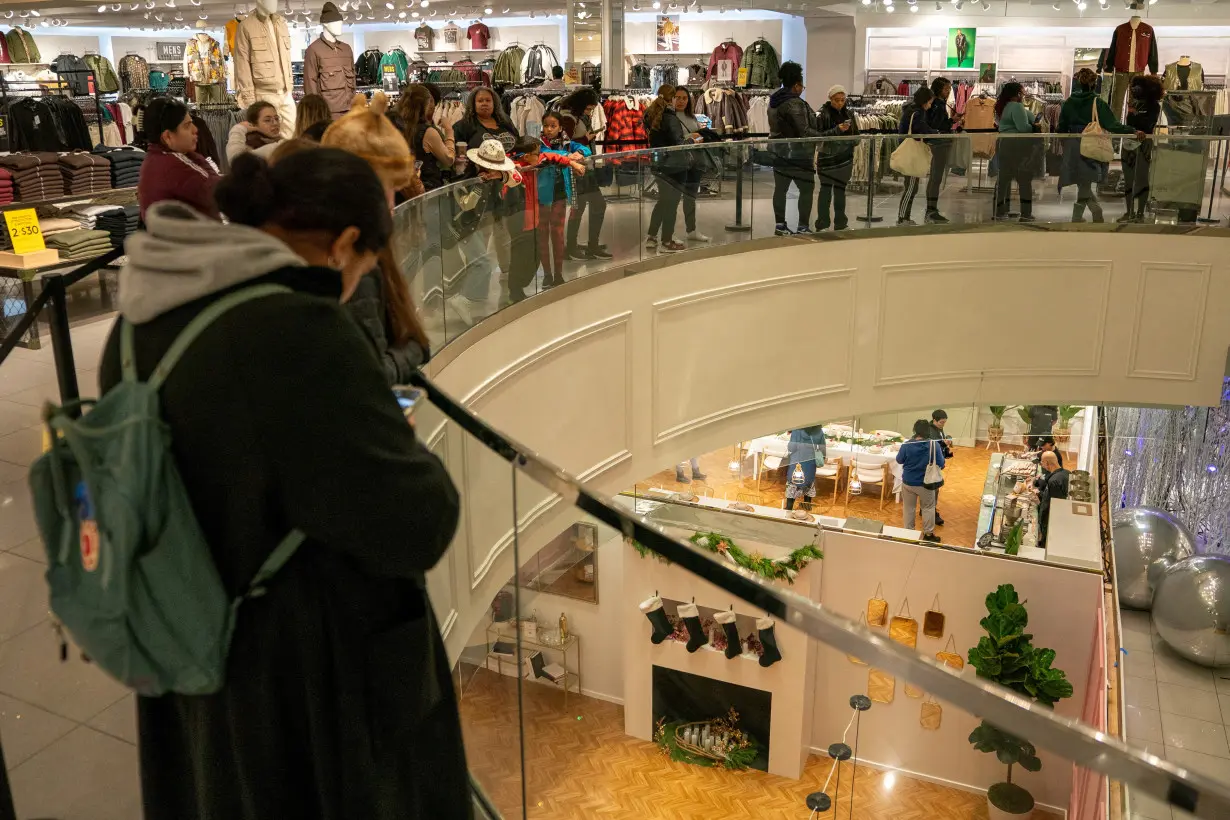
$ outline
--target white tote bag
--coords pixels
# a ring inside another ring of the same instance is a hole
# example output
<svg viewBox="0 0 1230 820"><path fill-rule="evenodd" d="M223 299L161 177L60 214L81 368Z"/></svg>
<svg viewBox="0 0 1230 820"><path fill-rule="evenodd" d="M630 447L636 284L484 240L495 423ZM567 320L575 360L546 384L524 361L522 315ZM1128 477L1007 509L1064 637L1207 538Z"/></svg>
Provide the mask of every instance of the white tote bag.
<svg viewBox="0 0 1230 820"><path fill-rule="evenodd" d="M938 488L944 481L942 470L936 462L936 441L932 439L929 443L929 462L924 474L924 487L931 489Z"/></svg>
<svg viewBox="0 0 1230 820"><path fill-rule="evenodd" d="M1093 103L1092 119L1082 132L1080 143L1080 156L1099 162L1109 163L1115 158L1110 135L1101 127L1098 115L1097 100L1095 99Z"/></svg>
<svg viewBox="0 0 1230 820"><path fill-rule="evenodd" d="M894 151L890 158L890 167L899 174L910 177L925 177L929 174L932 156L932 149L922 141L908 136ZM911 115L908 134L912 135L912 125L913 119Z"/></svg>

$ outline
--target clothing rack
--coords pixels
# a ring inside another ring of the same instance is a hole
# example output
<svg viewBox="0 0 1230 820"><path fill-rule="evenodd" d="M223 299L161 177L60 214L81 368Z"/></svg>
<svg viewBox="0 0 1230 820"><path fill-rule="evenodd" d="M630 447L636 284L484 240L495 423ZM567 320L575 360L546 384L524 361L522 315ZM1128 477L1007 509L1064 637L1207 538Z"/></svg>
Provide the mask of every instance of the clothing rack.
<svg viewBox="0 0 1230 820"><path fill-rule="evenodd" d="M99 144L103 144L103 125L101 113L102 103L98 89L99 85L94 71L90 69L62 69L51 68L57 76L86 76L88 85L94 89L93 96L99 115L96 123L99 137ZM70 99L77 99L74 95L68 94Z"/></svg>

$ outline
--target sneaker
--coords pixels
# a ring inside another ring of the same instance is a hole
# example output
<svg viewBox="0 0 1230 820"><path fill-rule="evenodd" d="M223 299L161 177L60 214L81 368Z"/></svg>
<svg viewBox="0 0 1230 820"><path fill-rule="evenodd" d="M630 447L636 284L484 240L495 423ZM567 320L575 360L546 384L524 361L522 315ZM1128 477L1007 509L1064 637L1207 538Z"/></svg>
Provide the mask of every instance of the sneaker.
<svg viewBox="0 0 1230 820"><path fill-rule="evenodd" d="M580 246L574 245L565 248L565 259L575 261L585 261L589 259L588 251Z"/></svg>
<svg viewBox="0 0 1230 820"><path fill-rule="evenodd" d="M698 242L710 242L711 238L697 230L692 230L685 235L687 239Z"/></svg>
<svg viewBox="0 0 1230 820"><path fill-rule="evenodd" d="M605 246L600 245L595 248L591 248L588 252L587 258L591 259L599 259L603 260L612 259L613 255L605 249Z"/></svg>
<svg viewBox="0 0 1230 820"><path fill-rule="evenodd" d="M657 247L659 243L657 236L649 236L646 240L645 244L647 248L652 249Z"/></svg>
<svg viewBox="0 0 1230 820"><path fill-rule="evenodd" d="M949 220L937 211L927 213L925 217L925 222L928 224L949 224L951 220Z"/></svg>
<svg viewBox="0 0 1230 820"><path fill-rule="evenodd" d="M474 319L471 311L470 300L459 293L446 299L445 316L451 315L461 320L466 325L471 327L474 323Z"/></svg>
<svg viewBox="0 0 1230 820"><path fill-rule="evenodd" d="M822 232L826 230L830 227L830 223L818 222L815 226L815 232Z"/></svg>
<svg viewBox="0 0 1230 820"><path fill-rule="evenodd" d="M1019 219L1019 223L1032 223L1037 221L1036 217L1023 215Z"/></svg>
<svg viewBox="0 0 1230 820"><path fill-rule="evenodd" d="M1002 222L1006 222L1010 220L1010 216L1007 214L997 214L993 217L993 221Z"/></svg>
<svg viewBox="0 0 1230 820"><path fill-rule="evenodd" d="M1119 223L1127 223L1135 221L1135 217L1133 213L1129 211L1120 216L1116 221Z"/></svg>
<svg viewBox="0 0 1230 820"><path fill-rule="evenodd" d="M944 521L941 516L937 513L935 518L935 522L936 526L944 526Z"/></svg>
<svg viewBox="0 0 1230 820"><path fill-rule="evenodd" d="M900 219L896 222L896 226L914 226L917 224L911 219L907 218L905 219Z"/></svg>
<svg viewBox="0 0 1230 820"><path fill-rule="evenodd" d="M774 232L776 236L788 236L793 234L785 223L777 223Z"/></svg>
<svg viewBox="0 0 1230 820"><path fill-rule="evenodd" d="M942 543L942 539L937 536L933 534L924 534L921 540L925 542L934 543Z"/></svg>
<svg viewBox="0 0 1230 820"><path fill-rule="evenodd" d="M686 246L682 243L674 240L664 241L659 247L659 250L664 252L671 253L686 250Z"/></svg>
<svg viewBox="0 0 1230 820"><path fill-rule="evenodd" d="M699 472L693 472L692 479L696 481L704 481L707 479L707 475Z"/></svg>
<svg viewBox="0 0 1230 820"><path fill-rule="evenodd" d="M675 480L679 483L687 484L691 483L687 476L681 470L677 470Z"/></svg>
<svg viewBox="0 0 1230 820"><path fill-rule="evenodd" d="M810 235L813 233L809 226L803 225L798 228L795 232L796 234L805 235Z"/></svg>

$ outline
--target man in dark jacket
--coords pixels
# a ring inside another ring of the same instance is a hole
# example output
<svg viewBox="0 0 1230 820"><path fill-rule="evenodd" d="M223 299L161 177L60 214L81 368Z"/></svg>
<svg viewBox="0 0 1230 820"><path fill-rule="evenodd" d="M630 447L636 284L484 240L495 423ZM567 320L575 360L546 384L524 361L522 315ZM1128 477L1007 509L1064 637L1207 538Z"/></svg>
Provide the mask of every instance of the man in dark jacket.
<svg viewBox="0 0 1230 820"><path fill-rule="evenodd" d="M801 97L804 88L802 68L797 62L787 61L778 70L781 86L770 96L768 116L771 140L793 140L773 145L771 150L775 155L773 205L776 225L775 235L791 235L786 219L786 201L789 187L792 181L798 189L798 233L811 233L810 219L815 180L813 161L816 144L799 140L821 136L814 112Z"/></svg>
<svg viewBox="0 0 1230 820"><path fill-rule="evenodd" d="M929 428L929 440L939 440L945 459L951 459L954 454L950 444L951 436L946 435L943 431L948 418L946 411L942 409L937 409L933 411ZM935 522L937 526L942 526L944 522L938 508L939 488L935 492L936 505Z"/></svg>
<svg viewBox="0 0 1230 820"><path fill-rule="evenodd" d="M1069 471L1061 467L1055 452L1045 452L1041 458L1041 465L1046 474L1035 480L1035 487L1040 490L1039 509L1039 537L1038 546L1043 549L1046 545L1049 523L1049 515L1051 500L1068 498L1069 478Z"/></svg>
<svg viewBox="0 0 1230 820"><path fill-rule="evenodd" d="M1044 439L1051 436L1053 426L1058 416L1058 406L1052 405L1037 405L1027 407L1030 418L1030 426L1027 437L1027 445L1030 450L1038 449Z"/></svg>

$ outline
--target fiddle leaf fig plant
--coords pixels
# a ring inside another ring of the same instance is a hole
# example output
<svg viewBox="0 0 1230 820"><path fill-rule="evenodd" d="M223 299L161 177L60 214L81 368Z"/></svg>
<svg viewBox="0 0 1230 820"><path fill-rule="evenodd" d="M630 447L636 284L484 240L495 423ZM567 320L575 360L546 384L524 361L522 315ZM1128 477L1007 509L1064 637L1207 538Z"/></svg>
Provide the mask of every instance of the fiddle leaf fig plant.
<svg viewBox="0 0 1230 820"><path fill-rule="evenodd" d="M987 614L979 623L986 633L968 653L969 662L981 677L1006 687L1021 695L1048 706L1073 695L1073 687L1062 670L1051 668L1057 654L1052 649L1033 647L1033 635L1025 631L1028 625L1028 613L1013 586L1007 583L986 596ZM1007 780L991 787L987 796L994 807L1011 814L1026 814L1033 809L1033 799L1027 790L1012 782L1012 766L1018 765L1030 772L1040 771L1042 764L1033 745L984 721L968 738L975 750L996 754L998 761L1008 766Z"/></svg>

